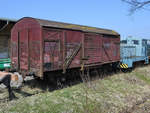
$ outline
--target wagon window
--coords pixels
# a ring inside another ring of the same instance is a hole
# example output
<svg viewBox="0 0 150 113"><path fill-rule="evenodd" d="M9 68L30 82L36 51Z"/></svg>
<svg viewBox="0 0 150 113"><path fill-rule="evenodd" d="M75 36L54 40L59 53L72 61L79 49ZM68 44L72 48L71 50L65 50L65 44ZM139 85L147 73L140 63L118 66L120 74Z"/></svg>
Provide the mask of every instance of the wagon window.
<svg viewBox="0 0 150 113"><path fill-rule="evenodd" d="M1 52L0 55L0 59L9 58L8 52ZM7 50L6 49L6 51L7 51Z"/></svg>
<svg viewBox="0 0 150 113"><path fill-rule="evenodd" d="M139 45L139 41L137 40L133 40L133 44Z"/></svg>
<svg viewBox="0 0 150 113"><path fill-rule="evenodd" d="M123 40L122 39L121 44L127 44L127 40Z"/></svg>
<svg viewBox="0 0 150 113"><path fill-rule="evenodd" d="M150 45L150 40L147 40L147 44Z"/></svg>
<svg viewBox="0 0 150 113"><path fill-rule="evenodd" d="M142 44L144 47L147 43L147 41L146 40L142 40Z"/></svg>
<svg viewBox="0 0 150 113"><path fill-rule="evenodd" d="M104 47L105 49L109 49L110 47L110 43L104 43Z"/></svg>
<svg viewBox="0 0 150 113"><path fill-rule="evenodd" d="M8 41L8 37L4 36L0 36L0 59L9 58L9 47L8 44L9 46Z"/></svg>

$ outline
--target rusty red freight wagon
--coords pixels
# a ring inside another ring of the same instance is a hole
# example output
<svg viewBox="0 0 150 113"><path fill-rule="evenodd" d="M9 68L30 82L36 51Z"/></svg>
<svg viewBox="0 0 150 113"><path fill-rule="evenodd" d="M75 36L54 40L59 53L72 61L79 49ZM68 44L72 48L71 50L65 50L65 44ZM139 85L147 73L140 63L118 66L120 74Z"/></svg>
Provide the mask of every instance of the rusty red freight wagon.
<svg viewBox="0 0 150 113"><path fill-rule="evenodd" d="M11 50L12 68L21 73L25 75L33 73L39 77L43 77L44 72L58 71L57 70L64 72L68 69L79 68L83 66L83 62L86 59L84 66L90 66L90 67L99 65L115 63L120 61L120 35L116 32L112 30L98 28L78 25L58 22L38 19L29 17L24 17L17 22L13 28L11 34Z"/></svg>

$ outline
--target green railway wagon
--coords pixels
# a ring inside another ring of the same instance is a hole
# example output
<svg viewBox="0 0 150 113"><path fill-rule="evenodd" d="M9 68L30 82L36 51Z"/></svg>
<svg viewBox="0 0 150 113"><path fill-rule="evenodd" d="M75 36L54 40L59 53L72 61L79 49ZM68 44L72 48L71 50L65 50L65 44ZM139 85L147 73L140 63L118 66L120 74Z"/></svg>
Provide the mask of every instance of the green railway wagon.
<svg viewBox="0 0 150 113"><path fill-rule="evenodd" d="M9 69L11 66L11 62L10 58L6 58L4 59L0 59L0 70L2 70Z"/></svg>

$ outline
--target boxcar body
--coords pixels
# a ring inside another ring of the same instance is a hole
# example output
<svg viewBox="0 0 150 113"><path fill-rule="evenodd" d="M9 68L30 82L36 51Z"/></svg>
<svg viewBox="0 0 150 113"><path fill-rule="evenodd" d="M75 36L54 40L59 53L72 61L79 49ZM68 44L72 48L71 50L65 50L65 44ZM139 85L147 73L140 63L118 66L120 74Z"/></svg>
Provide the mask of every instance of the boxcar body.
<svg viewBox="0 0 150 113"><path fill-rule="evenodd" d="M64 72L68 69L74 68L78 68L82 67L84 61L84 66L95 66L110 63L120 62L120 36L117 32L110 30L103 29L91 27L77 25L58 22L43 20L27 17L19 20L13 28L11 34L11 45L12 51L11 49L12 68L24 74L28 74L33 73L39 77L43 77L43 73L46 72L61 70Z"/></svg>
<svg viewBox="0 0 150 113"><path fill-rule="evenodd" d="M121 66L120 64L121 68L132 68L134 63L140 61L145 61L146 64L150 63L149 62L148 53L149 55L148 51L148 47L147 40L143 39L139 39L131 37L129 37L125 40L122 40L121 43L120 48L121 64L122 62Z"/></svg>

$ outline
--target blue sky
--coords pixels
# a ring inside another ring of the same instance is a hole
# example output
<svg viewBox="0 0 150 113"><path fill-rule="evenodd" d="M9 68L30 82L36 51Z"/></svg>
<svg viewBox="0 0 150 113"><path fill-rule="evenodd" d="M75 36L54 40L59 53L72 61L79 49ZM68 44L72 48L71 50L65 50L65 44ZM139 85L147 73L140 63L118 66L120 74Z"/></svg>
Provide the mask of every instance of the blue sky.
<svg viewBox="0 0 150 113"><path fill-rule="evenodd" d="M115 30L120 33L122 38L124 38L131 35L132 36L136 37L149 38L150 40L150 11L146 11L142 10L137 12L131 16L128 15L129 6L125 3L121 2L121 0L1 0L0 5L1 3L0 12L0 17L7 18L19 19L26 16L34 17L43 19L47 19L56 21L65 22L76 24L86 25L91 26L110 29Z"/></svg>

